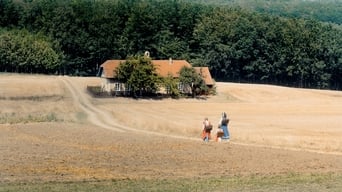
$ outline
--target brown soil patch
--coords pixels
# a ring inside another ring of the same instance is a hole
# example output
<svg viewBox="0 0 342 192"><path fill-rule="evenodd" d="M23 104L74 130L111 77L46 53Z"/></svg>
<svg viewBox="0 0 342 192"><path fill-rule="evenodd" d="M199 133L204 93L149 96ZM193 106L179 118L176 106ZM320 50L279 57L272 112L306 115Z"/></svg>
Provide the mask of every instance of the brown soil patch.
<svg viewBox="0 0 342 192"><path fill-rule="evenodd" d="M59 121L6 124L0 124L0 182L23 181L52 181L61 180L65 181L101 179L202 177L234 175L303 173L342 172L342 131L340 127L342 114L342 92L289 88L276 86L224 83L217 83L218 94L205 100L182 99L178 100L136 100L124 98L94 99L85 93L86 85L100 84L99 78L87 78L0 74L0 118L10 114L14 117L24 117L52 113L56 114ZM222 111L227 112L231 120L230 129L232 140L228 143L219 143L212 141L206 144L199 139L203 117L208 117L215 125Z"/></svg>

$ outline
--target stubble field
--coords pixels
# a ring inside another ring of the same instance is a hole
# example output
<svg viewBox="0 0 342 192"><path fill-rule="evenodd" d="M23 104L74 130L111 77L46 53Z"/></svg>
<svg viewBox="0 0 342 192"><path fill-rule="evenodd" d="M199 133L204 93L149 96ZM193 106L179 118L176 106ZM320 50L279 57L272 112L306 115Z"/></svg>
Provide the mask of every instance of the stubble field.
<svg viewBox="0 0 342 192"><path fill-rule="evenodd" d="M98 189L111 189L111 191L163 191L204 191L209 189L215 191L291 191L295 189L311 191L338 191L342 189L342 92L321 90L299 89L276 86L227 83L217 83L217 95L199 99L165 99L161 100L117 98L98 99L90 97L86 92L86 85L99 85L101 80L97 78L6 74L0 74L0 191L14 190L33 191L48 189L82 191L77 187L83 186L90 191ZM224 110L230 118L230 127L231 139L229 143L212 141L205 143L200 139L201 125L204 117L208 117L215 126Z"/></svg>

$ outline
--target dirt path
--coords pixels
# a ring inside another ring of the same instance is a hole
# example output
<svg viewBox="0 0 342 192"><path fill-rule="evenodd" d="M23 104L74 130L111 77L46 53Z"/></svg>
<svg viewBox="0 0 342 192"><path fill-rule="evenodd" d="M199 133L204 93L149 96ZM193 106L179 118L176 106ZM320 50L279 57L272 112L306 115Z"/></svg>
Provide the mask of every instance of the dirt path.
<svg viewBox="0 0 342 192"><path fill-rule="evenodd" d="M136 129L118 123L108 111L101 109L92 104L89 98L89 95L85 93L84 88L76 83L76 81L72 81L73 77L61 76L60 78L63 82L71 94L75 105L81 108L82 111L87 114L88 120L92 123L97 126L115 131L122 132L137 132L159 136L169 137L174 138L180 139L195 140L199 140L198 138L184 137L186 136L171 135L155 132L145 130L141 129Z"/></svg>
<svg viewBox="0 0 342 192"><path fill-rule="evenodd" d="M80 87L73 82L71 77L60 77L60 78L63 82L71 94L75 105L81 108L82 111L87 114L87 118L91 121L90 122L97 126L115 131L122 132L126 129L121 129L121 128L113 119L109 114L104 111L97 108L91 103L87 97L87 95L83 92L83 88Z"/></svg>

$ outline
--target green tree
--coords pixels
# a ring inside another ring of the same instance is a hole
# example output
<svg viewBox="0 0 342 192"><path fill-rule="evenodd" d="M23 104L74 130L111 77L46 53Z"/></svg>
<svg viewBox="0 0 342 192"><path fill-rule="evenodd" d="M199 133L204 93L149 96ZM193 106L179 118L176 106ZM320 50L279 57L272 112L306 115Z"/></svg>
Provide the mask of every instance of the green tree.
<svg viewBox="0 0 342 192"><path fill-rule="evenodd" d="M188 92L190 91L190 94L194 97L197 95L201 94L203 92L207 91L205 83L201 75L196 72L194 68L184 67L180 70L179 82L183 85L183 91Z"/></svg>
<svg viewBox="0 0 342 192"><path fill-rule="evenodd" d="M13 26L17 26L21 17L21 14L22 10L20 5L19 7L19 3L16 3L11 0L0 0L0 27Z"/></svg>
<svg viewBox="0 0 342 192"><path fill-rule="evenodd" d="M41 34L32 34L25 30L12 30L0 32L0 69L3 71L14 72L37 73L57 73L59 69L59 66L63 58L63 54L61 52L50 39Z"/></svg>
<svg viewBox="0 0 342 192"><path fill-rule="evenodd" d="M156 68L152 63L150 58L146 56L131 56L125 62L120 64L120 65L115 72L117 78L131 88L134 96L139 96L155 94L158 90L161 83L161 79L156 72Z"/></svg>
<svg viewBox="0 0 342 192"><path fill-rule="evenodd" d="M181 95L178 87L179 81L179 80L174 78L170 73L168 76L163 79L163 84L166 89L167 93L168 94L172 96L173 97L177 98Z"/></svg>

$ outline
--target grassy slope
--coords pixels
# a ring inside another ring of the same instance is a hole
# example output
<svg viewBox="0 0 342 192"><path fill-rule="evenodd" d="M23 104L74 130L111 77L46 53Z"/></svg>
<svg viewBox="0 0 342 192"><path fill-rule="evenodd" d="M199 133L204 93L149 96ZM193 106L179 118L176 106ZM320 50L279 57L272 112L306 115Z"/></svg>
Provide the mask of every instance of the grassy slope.
<svg viewBox="0 0 342 192"><path fill-rule="evenodd" d="M17 184L13 183L9 184L0 184L0 191L33 191L37 192L42 191L119 191L199 191L197 192L204 191L298 191L302 192L311 191L342 191L342 175L330 174L301 175L293 174L283 176L252 176L244 177L240 176L220 178L198 178L188 179L166 180L121 180L99 181L70 182L52 183L23 183Z"/></svg>

